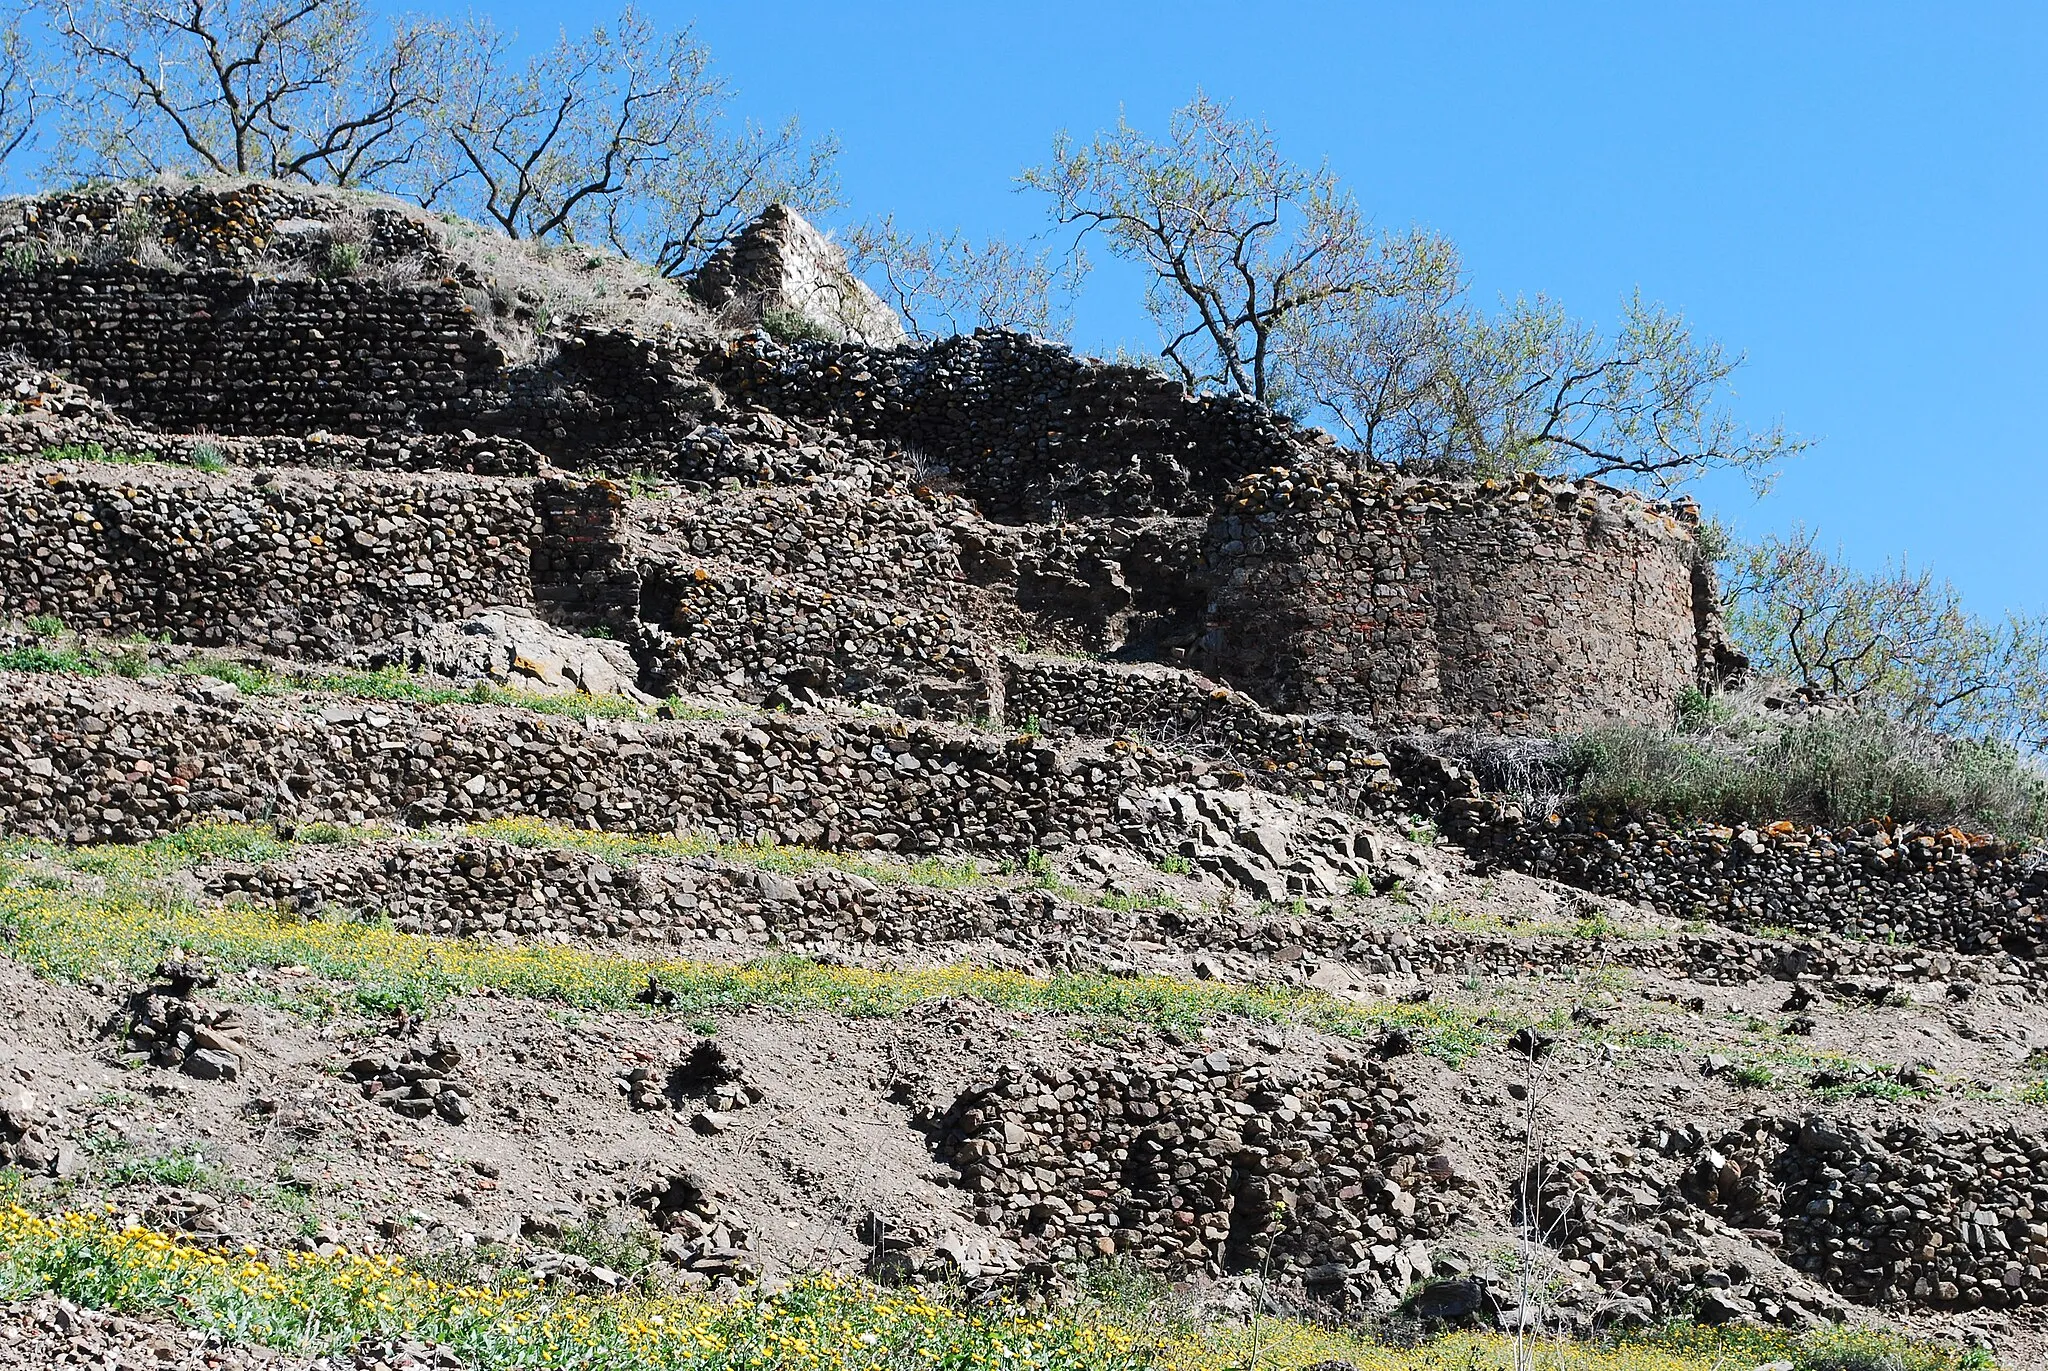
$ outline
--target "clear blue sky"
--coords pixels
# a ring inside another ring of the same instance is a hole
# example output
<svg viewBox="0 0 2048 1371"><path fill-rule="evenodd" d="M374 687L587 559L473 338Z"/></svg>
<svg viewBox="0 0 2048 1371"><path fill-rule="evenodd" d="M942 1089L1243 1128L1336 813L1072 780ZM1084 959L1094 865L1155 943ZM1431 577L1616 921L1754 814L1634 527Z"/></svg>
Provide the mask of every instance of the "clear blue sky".
<svg viewBox="0 0 2048 1371"><path fill-rule="evenodd" d="M1760 506L1735 484L1702 492L1709 504L1745 532L1808 521L1863 565L1905 552L1954 578L1981 612L2048 609L2048 445L2041 428L2048 383L2048 5L2039 4L1291 3L848 4L766 0L689 7L652 0L651 13L696 24L752 113L794 112L842 137L848 208L857 215L892 209L909 224L1021 235L1042 227L1041 207L1009 186L1061 126L1085 135L1126 107L1139 127L1154 127L1199 84L1270 122L1295 156L1330 159L1384 224L1427 223L1459 242L1482 295L1544 291L1602 318L1636 285L1751 357L1739 380L1744 411L1820 438ZM1098 271L1075 332L1083 347L1150 341L1134 279ZM532 34L558 23L539 5L493 11Z"/></svg>
<svg viewBox="0 0 2048 1371"><path fill-rule="evenodd" d="M1734 484L1703 490L1705 503L1745 533L1806 521L1867 567L1903 552L1955 579L1980 613L2048 609L2048 541L2039 532L2048 486L2041 418L2048 387L2048 4L1720 3L1172 3L910 4L764 0L706 5L646 0L662 23L695 23L751 115L773 121L790 112L840 136L850 216L893 210L906 226L1025 236L1043 227L1041 207L1010 184L1062 126L1086 135L1125 108L1140 127L1154 128L1199 85L1271 123L1294 156L1330 160L1384 225L1424 222L1460 244L1482 298L1538 290L1603 320L1631 288L1686 310L1698 326L1751 357L1738 379L1743 412L1820 439L1760 505ZM1099 269L1081 307L1076 343L1094 349L1151 343L1133 276ZM479 6L534 41L610 10L488 0Z"/></svg>

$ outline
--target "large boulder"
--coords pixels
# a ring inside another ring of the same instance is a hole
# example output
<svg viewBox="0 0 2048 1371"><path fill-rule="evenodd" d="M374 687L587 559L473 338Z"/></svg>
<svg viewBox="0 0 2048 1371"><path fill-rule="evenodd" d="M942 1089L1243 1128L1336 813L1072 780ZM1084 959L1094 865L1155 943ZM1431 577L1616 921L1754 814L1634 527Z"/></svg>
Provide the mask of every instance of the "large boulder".
<svg viewBox="0 0 2048 1371"><path fill-rule="evenodd" d="M638 665L622 643L571 634L513 608L492 608L454 622L443 622L401 636L359 655L358 664L374 668L392 666L439 676L464 684L489 683L553 692L575 692L653 702L636 685Z"/></svg>
<svg viewBox="0 0 2048 1371"><path fill-rule="evenodd" d="M850 271L843 251L794 210L772 203L735 239L714 253L688 282L694 296L716 309L734 306L773 326L781 315L784 325L870 346L891 347L906 342L905 330L895 311Z"/></svg>

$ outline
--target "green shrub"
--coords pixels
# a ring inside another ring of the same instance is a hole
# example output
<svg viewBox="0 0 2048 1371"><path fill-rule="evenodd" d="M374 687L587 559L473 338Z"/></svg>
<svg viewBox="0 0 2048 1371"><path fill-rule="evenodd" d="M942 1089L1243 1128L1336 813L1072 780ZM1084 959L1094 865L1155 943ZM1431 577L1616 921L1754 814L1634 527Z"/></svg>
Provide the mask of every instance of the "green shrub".
<svg viewBox="0 0 2048 1371"><path fill-rule="evenodd" d="M825 342L841 342L839 333L797 310L781 305L769 305L763 310L761 322L764 329L778 342L789 343L806 341Z"/></svg>
<svg viewBox="0 0 2048 1371"><path fill-rule="evenodd" d="M1680 729L1624 724L1596 728L1567 741L1562 762L1566 783L1582 808L1733 822L1786 818L1835 826L1879 818L1908 822L1952 823L2022 841L2048 833L2048 779L2035 764L2006 743L1937 738L1875 714L1841 711L1774 719L1682 702Z"/></svg>
<svg viewBox="0 0 2048 1371"><path fill-rule="evenodd" d="M36 644L16 648L0 649L0 670L81 675L98 675L100 669L73 648L55 649Z"/></svg>
<svg viewBox="0 0 2048 1371"><path fill-rule="evenodd" d="M364 252L360 245L348 242L329 242L318 264L317 274L328 279L340 279L354 275L364 264Z"/></svg>

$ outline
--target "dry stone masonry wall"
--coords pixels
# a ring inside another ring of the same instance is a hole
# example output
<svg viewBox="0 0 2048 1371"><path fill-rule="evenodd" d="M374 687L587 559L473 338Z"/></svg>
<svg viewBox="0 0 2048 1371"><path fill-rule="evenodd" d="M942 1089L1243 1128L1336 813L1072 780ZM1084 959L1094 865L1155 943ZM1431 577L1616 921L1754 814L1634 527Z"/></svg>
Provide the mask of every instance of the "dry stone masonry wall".
<svg viewBox="0 0 2048 1371"><path fill-rule="evenodd" d="M857 479L835 479L792 488L729 491L666 501L641 513L637 525L647 540L674 549L674 561L702 558L804 580L823 589L877 598L924 600L947 595L963 577L957 544L947 525L954 519L969 517L963 501L924 490L912 491Z"/></svg>
<svg viewBox="0 0 2048 1371"><path fill-rule="evenodd" d="M1275 1275L1321 1286L1400 1290L1432 1271L1426 1240L1446 1230L1460 1213L1449 1164L1425 1114L1380 1064L1341 1054L1310 1064L1249 1063L1225 1051L1188 1050L1156 1061L1130 1054L1011 1068L963 1093L934 1125L940 1155L954 1163L963 1186L978 1197L983 1221L1001 1227L1026 1247L1060 1260L1126 1255L1166 1269L1253 1270L1270 1259Z"/></svg>
<svg viewBox="0 0 2048 1371"><path fill-rule="evenodd" d="M2012 1128L1969 1130L1904 1122L1877 1126L1815 1115L1804 1119L1754 1118L1708 1145L1692 1139L1692 1166L1680 1183L1689 1198L1732 1225L1781 1229L1786 1261L1821 1283L1863 1304L1958 1309L2011 1308L2048 1300L2048 1138Z"/></svg>
<svg viewBox="0 0 2048 1371"><path fill-rule="evenodd" d="M36 463L0 466L0 614L49 614L114 635L167 634L188 644L256 646L280 655L331 658L351 645L379 641L425 620L449 617L491 604L526 603L531 597L529 549L536 531L530 481L301 472L180 473L165 467L70 466Z"/></svg>
<svg viewBox="0 0 2048 1371"><path fill-rule="evenodd" d="M138 267L72 265L29 272L0 268L0 348L14 348L68 374L141 424L173 429L211 428L245 434L331 429L371 435L424 423L445 427L490 407L501 384L505 357L455 291L439 287L390 287L363 280L263 280L229 268L176 273Z"/></svg>
<svg viewBox="0 0 2048 1371"><path fill-rule="evenodd" d="M1210 523L1210 624L1198 664L1283 711L1344 711L1386 726L1476 725L1512 731L1559 732L1609 718L1660 719L1682 690L1700 681L1691 519L1589 487L1527 479L1510 488L1406 479L1326 461L1263 472L1240 484Z"/></svg>
<svg viewBox="0 0 2048 1371"><path fill-rule="evenodd" d="M648 633L648 675L661 689L719 689L754 702L790 691L907 707L900 712L923 713L928 700L948 716L969 717L986 712L973 636L959 620L942 609L928 610L814 589L803 583L698 566L687 570L651 567L642 591L642 616L655 632Z"/></svg>
<svg viewBox="0 0 2048 1371"><path fill-rule="evenodd" d="M1297 979L1341 994L1374 977L1469 976L1508 978L1577 973L1591 961L1722 985L1797 979L1862 1000L1876 987L1997 979L1999 972L1980 959L1848 943L1788 945L1730 934L1606 940L1559 936L1515 937L1424 926L1403 929L1355 908L1297 915L1287 910L1099 902L993 878L957 888L879 880L828 865L792 871L714 855L611 860L579 849L461 836L436 842L385 841L341 850L310 843L289 859L256 865L227 865L204 874L208 894L254 898L300 918L335 909L357 918L390 920L402 931L436 936L631 943L752 955L772 948L814 955L931 950L950 957L970 943L1026 968L1188 970L1187 956L1157 957L1148 949L1189 949L1197 959L1228 959L1228 979Z"/></svg>
<svg viewBox="0 0 2048 1371"><path fill-rule="evenodd" d="M1289 459L1299 445L1320 439L1251 402L1223 397L1190 397L1179 384L1147 368L1090 362L1057 345L1010 332L986 330L937 341L925 349L886 351L817 342L783 346L747 339L705 362L705 373L736 399L921 451L999 519L1045 518L1057 509L1079 514L1206 514L1231 481L1246 472Z"/></svg>
<svg viewBox="0 0 2048 1371"><path fill-rule="evenodd" d="M2048 874L2028 853L2008 843L1955 830L1875 821L1834 831L1785 823L1747 827L1555 815L1532 821L1511 804L1477 797L1452 801L1443 811L1447 830L1480 855L1530 873L1650 904L1679 918L1710 919L1739 928L1790 928L1930 948L2039 960L2048 945Z"/></svg>
<svg viewBox="0 0 2048 1371"><path fill-rule="evenodd" d="M1122 796L1178 773L1178 765L1125 745L1067 754L1029 739L1004 740L902 722L776 718L726 725L562 723L519 710L342 703L307 708L236 700L216 683L190 682L187 699L110 681L8 676L14 706L0 725L0 745L19 762L0 773L0 823L13 832L69 842L133 841L175 830L199 818L432 824L529 815L630 833L701 829L727 839L780 841L826 847L1012 854L1123 834Z"/></svg>

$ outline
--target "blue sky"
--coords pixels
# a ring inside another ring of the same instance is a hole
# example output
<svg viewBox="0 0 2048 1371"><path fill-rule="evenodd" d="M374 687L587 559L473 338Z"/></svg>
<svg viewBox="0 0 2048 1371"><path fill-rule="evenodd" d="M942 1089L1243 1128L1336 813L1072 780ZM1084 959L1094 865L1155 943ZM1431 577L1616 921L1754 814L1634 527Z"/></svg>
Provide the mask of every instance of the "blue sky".
<svg viewBox="0 0 2048 1371"><path fill-rule="evenodd" d="M1125 106L1139 127L1155 127L1199 85L1270 121L1295 156L1330 159L1384 224L1427 223L1459 242L1482 296L1542 291L1602 318L1636 285L1751 357L1739 380L1743 410L1820 439L1760 505L1736 482L1702 492L1710 505L1745 532L1807 521L1863 565L1905 553L1955 578L1981 613L2048 608L2048 541L2038 532L2048 499L2048 447L2040 432L2048 361L2048 5L1285 3L856 4L761 0L695 8L657 4L654 14L696 24L753 113L793 111L844 140L844 187L854 214L892 209L910 224L1020 235L1040 230L1043 211L1009 179L1043 154L1055 128L1092 132ZM1133 278L1098 270L1079 318L1077 343L1149 342ZM532 32L551 25L539 6L495 11Z"/></svg>
<svg viewBox="0 0 2048 1371"><path fill-rule="evenodd" d="M1759 504L1737 483L1709 485L1703 501L1747 534L1806 521L1863 566L1903 553L1956 579L1979 612L2048 610L2048 541L2037 533L2048 495L2041 423L2048 361L2048 5L1765 4L1217 3L906 4L760 0L699 6L648 0L660 22L695 23L751 115L773 121L792 111L843 140L842 181L853 217L892 209L905 226L1024 236L1043 228L1042 208L1010 181L1064 127L1085 135L1126 109L1139 127L1154 128L1199 85L1271 123L1295 157L1330 160L1384 225L1428 224L1459 243L1481 298L1542 291L1602 319L1636 286L1751 358L1738 379L1741 411L1820 440ZM1091 350L1151 343L1133 275L1099 268L1081 305L1075 342ZM481 6L534 41L601 13L522 1Z"/></svg>

